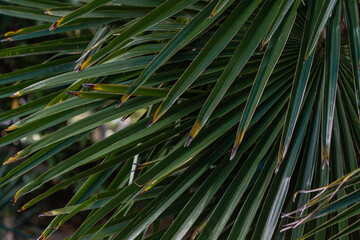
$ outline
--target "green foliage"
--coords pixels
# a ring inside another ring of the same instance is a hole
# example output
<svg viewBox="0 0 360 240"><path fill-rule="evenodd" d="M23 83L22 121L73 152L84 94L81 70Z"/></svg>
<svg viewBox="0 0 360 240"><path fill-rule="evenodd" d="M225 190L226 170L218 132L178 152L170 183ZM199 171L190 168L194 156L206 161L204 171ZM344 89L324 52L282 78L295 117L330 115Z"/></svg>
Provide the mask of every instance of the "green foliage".
<svg viewBox="0 0 360 240"><path fill-rule="evenodd" d="M21 185L12 200L21 202L20 211L25 211L63 189L74 185L74 193L68 202L61 202L62 208L44 210L43 216L55 216L39 238L46 239L76 214L87 213L87 217L69 239L208 239L294 239L312 237L319 239L357 239L359 228L359 172L357 159L360 140L359 112L360 84L359 56L360 52L358 4L356 0L284 0L130 0L97 1L1 0L0 14L33 20L33 26L12 30L3 34L0 55L2 60L31 58L31 64L0 76L0 97L5 104L0 113L4 133L0 141L0 147L7 149L20 142L22 149L8 159L2 159L0 187L8 190L16 183ZM91 142L87 141L89 135L114 122L124 127ZM19 180L40 165L48 166L47 170L24 184ZM76 153L63 154L58 162L52 158L67 152L72 145L81 142L85 146ZM37 135L36 141L25 141ZM24 194L31 198L23 202ZM128 118L132 121L120 123Z"/></svg>

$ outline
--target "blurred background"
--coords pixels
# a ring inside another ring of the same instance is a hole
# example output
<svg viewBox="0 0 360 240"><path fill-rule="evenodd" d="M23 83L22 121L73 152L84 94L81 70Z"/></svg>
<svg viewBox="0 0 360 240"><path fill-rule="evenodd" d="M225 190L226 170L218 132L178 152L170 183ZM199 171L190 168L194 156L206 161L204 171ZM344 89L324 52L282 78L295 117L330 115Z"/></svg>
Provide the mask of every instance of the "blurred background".
<svg viewBox="0 0 360 240"><path fill-rule="evenodd" d="M76 143L71 145L64 151L59 152L46 161L16 180L4 186L0 187L0 239L8 240L37 239L50 222L53 217L38 217L43 212L62 207L69 201L74 192L81 186L82 182L80 182L76 185L72 185L65 190L57 192L39 204L23 212L16 212L20 205L34 197L34 193L32 196L26 196L14 205L12 205L11 200L15 193L28 182L46 171L56 163L63 160L85 148L85 147L106 137L126 126L139 117L144 113L140 111L123 121L118 119L104 125L89 133ZM15 167L20 163L18 163L2 166L2 163L10 157L35 141L52 132L62 125L56 126L22 139L16 143L0 148L0 178L4 176ZM11 72L36 64L42 63L54 57L52 54L42 54L42 55L23 57L16 57L0 59L0 70L1 74ZM30 26L44 24L43 22L3 15L1 12L1 6L8 5L10 1L0 1L0 34L2 35L7 32ZM2 96L0 92L0 113L16 108L24 104L31 99L36 99L42 97L40 93L34 93L18 98L11 98ZM53 235L51 239L63 239L71 235L74 231L81 223L86 215L86 213L80 213L71 219ZM38 39L16 42L0 42L0 49L32 43L39 41L39 37ZM0 133L2 137L6 135L5 129L20 119L13 119L12 121L0 122ZM68 120L70 122L79 120L89 113L84 114ZM45 186L47 189L62 179L55 179L52 183ZM82 35L81 30L67 34ZM51 37L45 40L56 39L56 34ZM58 89L52 89L53 92Z"/></svg>

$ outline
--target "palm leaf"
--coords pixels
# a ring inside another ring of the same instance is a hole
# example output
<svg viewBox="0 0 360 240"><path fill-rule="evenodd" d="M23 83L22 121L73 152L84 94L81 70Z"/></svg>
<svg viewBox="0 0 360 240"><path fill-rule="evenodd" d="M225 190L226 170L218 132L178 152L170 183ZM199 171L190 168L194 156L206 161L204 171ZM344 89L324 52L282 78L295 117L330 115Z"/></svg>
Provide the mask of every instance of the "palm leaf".
<svg viewBox="0 0 360 240"><path fill-rule="evenodd" d="M4 72L0 77L0 130L4 130L0 139L0 154L3 165L0 171L0 194L5 196L0 205L5 206L11 195L25 218L39 207L43 222L54 216L39 238L48 239L79 214L85 218L68 239L326 239L357 239L359 227L359 171L357 159L360 143L359 106L359 26L358 1L272 0L215 0L117 0L97 1L1 0L0 12L3 22L13 22L2 29L0 55ZM56 199L57 194L65 194L68 200Z"/></svg>

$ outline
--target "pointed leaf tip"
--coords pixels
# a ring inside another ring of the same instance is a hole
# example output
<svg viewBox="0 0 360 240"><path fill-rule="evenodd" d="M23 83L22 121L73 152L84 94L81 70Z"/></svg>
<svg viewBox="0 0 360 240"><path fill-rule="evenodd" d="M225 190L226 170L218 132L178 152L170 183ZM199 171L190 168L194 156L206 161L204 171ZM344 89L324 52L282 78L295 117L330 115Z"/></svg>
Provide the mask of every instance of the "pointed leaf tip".
<svg viewBox="0 0 360 240"><path fill-rule="evenodd" d="M148 124L147 123L147 128L152 126L154 123L153 119L152 118Z"/></svg>
<svg viewBox="0 0 360 240"><path fill-rule="evenodd" d="M235 146L237 146L238 147L241 143L244 137L246 130L246 128L245 128L241 131L240 135L238 132L236 138L234 145Z"/></svg>
<svg viewBox="0 0 360 240"><path fill-rule="evenodd" d="M25 210L24 207L21 207L21 208L17 210L17 212L21 212Z"/></svg>
<svg viewBox="0 0 360 240"><path fill-rule="evenodd" d="M54 23L49 27L49 31L50 31L54 32L58 27L61 20L60 18L59 20Z"/></svg>
<svg viewBox="0 0 360 240"><path fill-rule="evenodd" d="M13 206L16 202L17 200L17 198L16 196L18 195L16 194L12 197L11 201Z"/></svg>
<svg viewBox="0 0 360 240"><path fill-rule="evenodd" d="M81 64L75 67L76 72L79 72L85 69L89 63L89 62L91 58L90 56L88 59Z"/></svg>
<svg viewBox="0 0 360 240"><path fill-rule="evenodd" d="M279 170L280 166L280 164L278 164L275 169L274 173L277 174Z"/></svg>
<svg viewBox="0 0 360 240"><path fill-rule="evenodd" d="M240 145L242 141L246 130L244 130L246 129L242 130L240 134L238 132L236 138L232 151L230 158L230 160L234 160L232 159L236 156L237 150Z"/></svg>
<svg viewBox="0 0 360 240"><path fill-rule="evenodd" d="M186 141L185 140L184 147L188 147L192 141L193 139L190 135Z"/></svg>
<svg viewBox="0 0 360 240"><path fill-rule="evenodd" d="M128 114L124 116L121 118L121 120L122 122L129 118L131 115L132 114Z"/></svg>
<svg viewBox="0 0 360 240"><path fill-rule="evenodd" d="M84 86L82 87L93 89L94 88L94 84L85 83L81 85Z"/></svg>
<svg viewBox="0 0 360 240"><path fill-rule="evenodd" d="M278 163L280 164L282 162L286 155L288 150L288 145L284 145L286 146L280 148L279 155Z"/></svg>
<svg viewBox="0 0 360 240"><path fill-rule="evenodd" d="M19 97L23 94L19 91L17 91L17 92L10 96L10 97L14 98L15 97Z"/></svg>
<svg viewBox="0 0 360 240"><path fill-rule="evenodd" d="M74 71L78 73L79 72L81 72L81 65L77 65L74 67Z"/></svg>
<svg viewBox="0 0 360 240"><path fill-rule="evenodd" d="M234 146L231 153L230 157L230 161L234 159L236 155L239 145L235 146Z"/></svg>
<svg viewBox="0 0 360 240"><path fill-rule="evenodd" d="M275 171L275 175L279 170L280 166L283 160L284 155L282 154L281 149L281 147L279 152L278 159L278 163L277 164L274 173Z"/></svg>
<svg viewBox="0 0 360 240"><path fill-rule="evenodd" d="M120 100L115 107L118 108L122 105L122 104L121 100Z"/></svg>
<svg viewBox="0 0 360 240"><path fill-rule="evenodd" d="M116 104L116 108L119 108L125 101L129 99L130 95L125 93L121 98L117 105Z"/></svg>
<svg viewBox="0 0 360 240"><path fill-rule="evenodd" d="M322 159L322 170L326 169L325 168L325 163L328 167L328 169L330 169L329 164L329 163L328 159L324 159L323 161Z"/></svg>
<svg viewBox="0 0 360 240"><path fill-rule="evenodd" d="M79 96L77 92L75 91L67 91L66 94L75 96Z"/></svg>
<svg viewBox="0 0 360 240"><path fill-rule="evenodd" d="M158 121L159 119L164 113L160 112L162 108L162 105L160 105L155 112L150 122L151 124L150 126L154 123Z"/></svg>
<svg viewBox="0 0 360 240"><path fill-rule="evenodd" d="M38 217L50 216L54 216L53 211L47 211L49 212L44 212L38 215Z"/></svg>
<svg viewBox="0 0 360 240"><path fill-rule="evenodd" d="M17 127L16 124L14 124L5 129L6 132L12 131L18 129L18 125Z"/></svg>
<svg viewBox="0 0 360 240"><path fill-rule="evenodd" d="M16 161L20 160L21 159L20 155L21 157L21 151L15 154L2 164L5 165L7 165Z"/></svg>
<svg viewBox="0 0 360 240"><path fill-rule="evenodd" d="M189 137L184 146L188 146L191 142L198 134L200 130L201 130L203 126L199 124L201 123L197 122L196 122L193 126L191 131Z"/></svg>
<svg viewBox="0 0 360 240"><path fill-rule="evenodd" d="M298 190L296 193L295 191L295 194L293 196L293 201L294 203L299 192Z"/></svg>
<svg viewBox="0 0 360 240"><path fill-rule="evenodd" d="M5 42L14 41L10 38L7 38L0 40L0 42Z"/></svg>

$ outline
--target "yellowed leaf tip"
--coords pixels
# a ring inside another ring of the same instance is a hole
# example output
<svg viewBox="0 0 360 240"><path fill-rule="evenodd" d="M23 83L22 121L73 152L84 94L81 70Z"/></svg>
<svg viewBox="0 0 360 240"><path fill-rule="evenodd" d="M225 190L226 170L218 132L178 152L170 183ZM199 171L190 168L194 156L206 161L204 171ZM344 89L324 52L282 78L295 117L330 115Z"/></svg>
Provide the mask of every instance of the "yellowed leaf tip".
<svg viewBox="0 0 360 240"><path fill-rule="evenodd" d="M205 221L202 225L197 228L199 229L196 229L196 230L193 234L191 238L191 240L195 239L199 234L204 229L208 222L208 221L209 220Z"/></svg>
<svg viewBox="0 0 360 240"><path fill-rule="evenodd" d="M76 68L75 70L78 72L82 71L84 68L85 70L85 68L88 64L91 58L90 56L89 58Z"/></svg>
<svg viewBox="0 0 360 240"><path fill-rule="evenodd" d="M49 31L53 31L52 32L56 30L58 28L59 24L59 20L54 23L49 27Z"/></svg>
<svg viewBox="0 0 360 240"><path fill-rule="evenodd" d="M154 186L152 185L154 184L151 184L149 185L142 191L133 198L136 199L143 195L145 193Z"/></svg>
<svg viewBox="0 0 360 240"><path fill-rule="evenodd" d="M330 146L328 145L324 146L326 147L322 147L322 155L321 153L322 161L330 162L329 161L330 157Z"/></svg>
<svg viewBox="0 0 360 240"><path fill-rule="evenodd" d="M152 126L154 123L158 121L163 114L164 113L160 113L160 112L162 108L162 106L160 105L155 112L151 120L147 126L148 127Z"/></svg>
<svg viewBox="0 0 360 240"><path fill-rule="evenodd" d="M282 153L282 149L280 146L280 150L278 156L278 162L275 169L275 173L277 173L279 170L281 164L283 160L283 156L284 156Z"/></svg>
<svg viewBox="0 0 360 240"><path fill-rule="evenodd" d="M43 235L42 235L36 240L45 240L45 236Z"/></svg>
<svg viewBox="0 0 360 240"><path fill-rule="evenodd" d="M12 131L18 129L18 125L17 127L16 124L14 124L10 126L6 129L4 130L7 132Z"/></svg>
<svg viewBox="0 0 360 240"><path fill-rule="evenodd" d="M119 108L125 101L129 99L130 95L125 93L121 98L117 105L116 104L116 108Z"/></svg>
<svg viewBox="0 0 360 240"><path fill-rule="evenodd" d="M12 199L13 203L13 205L16 203L19 198L19 192L20 190L16 192ZM22 209L23 211L23 207L18 210Z"/></svg>
<svg viewBox="0 0 360 240"><path fill-rule="evenodd" d="M43 13L47 15L52 15L51 11L49 10L51 9L48 9Z"/></svg>
<svg viewBox="0 0 360 240"><path fill-rule="evenodd" d="M308 53L304 58L303 63L304 65L305 63L309 57Z"/></svg>
<svg viewBox="0 0 360 240"><path fill-rule="evenodd" d="M325 166L325 158L322 158L321 161L322 170L324 170Z"/></svg>
<svg viewBox="0 0 360 240"><path fill-rule="evenodd" d="M235 143L236 145L240 145L244 137L246 130L245 128L241 133L237 135Z"/></svg>
<svg viewBox="0 0 360 240"><path fill-rule="evenodd" d="M11 95L10 97L15 98L13 97L18 97L22 96L22 93L19 91L17 91L17 92Z"/></svg>
<svg viewBox="0 0 360 240"><path fill-rule="evenodd" d="M260 51L262 51L265 45L265 42L263 40L260 46Z"/></svg>
<svg viewBox="0 0 360 240"><path fill-rule="evenodd" d="M233 160L236 155L238 147L239 147L244 137L246 130L245 128L240 134L237 134L235 142L230 156L230 160Z"/></svg>
<svg viewBox="0 0 360 240"><path fill-rule="evenodd" d="M328 148L326 149L325 160L328 164L329 166L330 153L330 149Z"/></svg>
<svg viewBox="0 0 360 240"><path fill-rule="evenodd" d="M142 167L138 167L137 170L141 170L147 168L149 166L140 166Z"/></svg>
<svg viewBox="0 0 360 240"><path fill-rule="evenodd" d="M44 212L37 216L40 216L38 217L49 216L53 216L57 214L53 211L47 211L49 212Z"/></svg>
<svg viewBox="0 0 360 240"><path fill-rule="evenodd" d="M19 160L21 159L20 154L21 156L21 151L15 154L2 164L5 165L7 165L14 162Z"/></svg>
<svg viewBox="0 0 360 240"><path fill-rule="evenodd" d="M192 141L197 135L201 129L202 127L199 122L196 122L193 127L187 140L184 145L185 147L189 146Z"/></svg>
<svg viewBox="0 0 360 240"><path fill-rule="evenodd" d="M24 206L22 207L21 208L17 210L17 212L21 212L25 210Z"/></svg>

